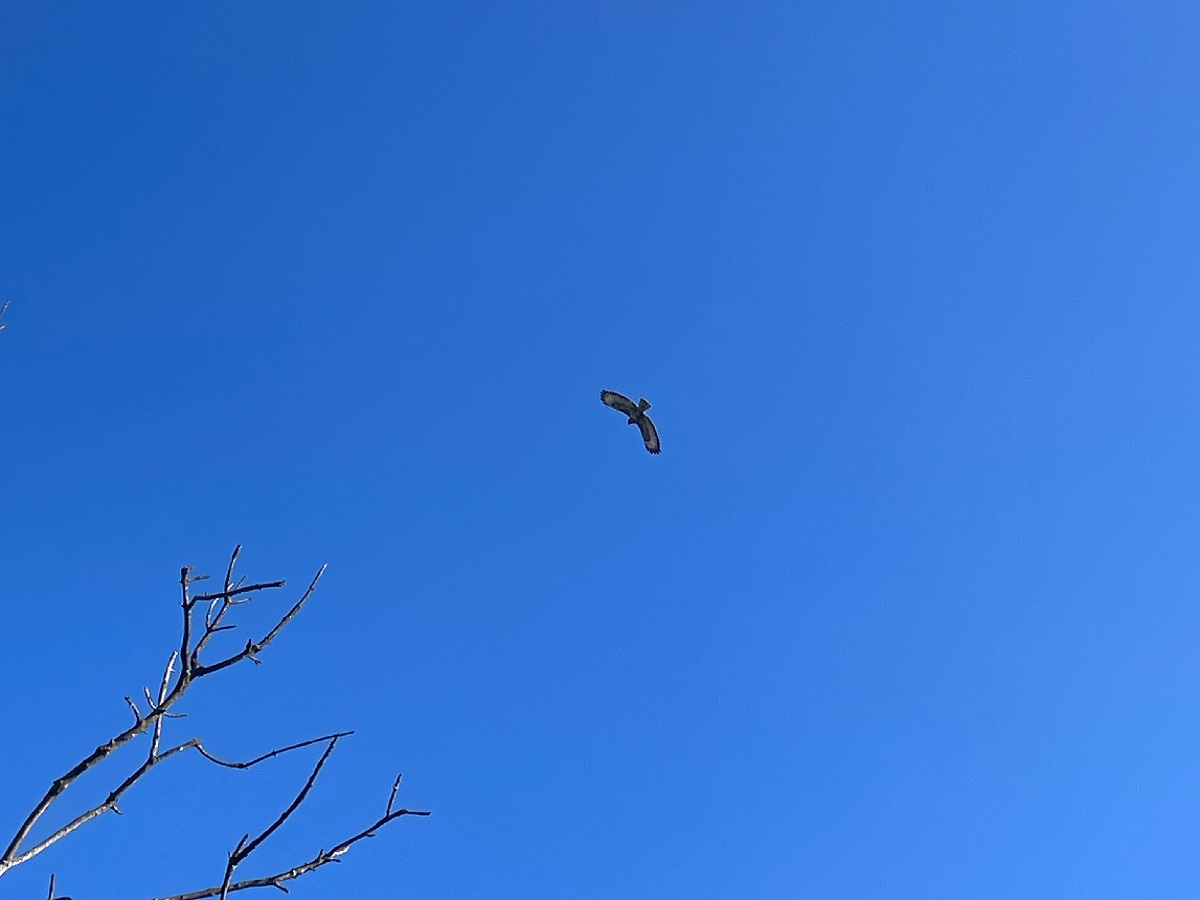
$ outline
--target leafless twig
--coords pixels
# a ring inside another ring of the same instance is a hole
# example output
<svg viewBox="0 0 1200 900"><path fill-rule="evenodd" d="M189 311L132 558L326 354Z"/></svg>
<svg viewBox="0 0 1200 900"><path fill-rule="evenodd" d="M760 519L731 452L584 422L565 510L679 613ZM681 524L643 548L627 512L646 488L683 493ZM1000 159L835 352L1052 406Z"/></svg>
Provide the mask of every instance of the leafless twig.
<svg viewBox="0 0 1200 900"><path fill-rule="evenodd" d="M400 787L403 775L398 773L390 792L385 811L385 816L391 814L393 807L395 797Z"/></svg>
<svg viewBox="0 0 1200 900"><path fill-rule="evenodd" d="M196 741L194 745L199 752L207 759L216 764L225 767L239 769L247 769L258 763L290 751L325 741L335 741L340 738L352 735L353 731L345 731L314 738L270 751L246 762L232 762L223 760L211 754Z"/></svg>
<svg viewBox="0 0 1200 900"><path fill-rule="evenodd" d="M292 868L266 876L236 882L232 881L234 871L267 837L281 826L299 806L315 782L320 771L332 751L338 736L330 736L330 742L297 797L273 823L257 837L251 840L249 834L244 835L230 856L222 883L196 891L157 898L155 900L203 900L214 896L223 900L230 894L251 888L274 887L286 893L285 883L332 862L340 862L339 858L356 843L366 838L373 837L377 831L394 820L406 815L429 816L429 811L403 809L393 810L392 806L400 781L399 776L393 784L385 815L363 830L333 846L330 850L321 850L314 857Z"/></svg>
<svg viewBox="0 0 1200 900"><path fill-rule="evenodd" d="M55 875L52 873L50 877L48 894L47 896L47 900L72 900L72 898L63 896L61 897L56 897L55 886Z"/></svg>

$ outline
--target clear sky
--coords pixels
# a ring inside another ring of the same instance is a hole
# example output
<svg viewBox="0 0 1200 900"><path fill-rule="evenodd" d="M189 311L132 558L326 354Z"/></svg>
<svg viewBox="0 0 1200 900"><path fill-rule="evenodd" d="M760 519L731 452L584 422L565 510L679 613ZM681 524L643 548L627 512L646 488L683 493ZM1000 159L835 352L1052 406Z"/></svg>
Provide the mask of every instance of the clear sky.
<svg viewBox="0 0 1200 900"><path fill-rule="evenodd" d="M167 734L239 758L327 731L353 727L308 803L243 874L302 859L376 817L396 771L406 773L401 802L435 814L402 822L292 889L296 898L1189 898L1200 896L1200 426L1200 10L1194 2L565 2L7 4L0 14L0 299L12 300L0 342L0 820L6 837L52 779L130 719L121 697L155 680L178 634L178 567L219 573L237 542L252 579L289 578L288 591L245 611L261 627L328 561L316 599L262 658L198 685ZM313 755L240 774L187 758L164 764L111 815L2 880L0 898L41 896L50 871L77 900L146 897L215 882L237 837L265 826L302 782ZM665 450L655 458L596 394L603 387L650 399ZM141 749L79 785L95 803L140 760Z"/></svg>

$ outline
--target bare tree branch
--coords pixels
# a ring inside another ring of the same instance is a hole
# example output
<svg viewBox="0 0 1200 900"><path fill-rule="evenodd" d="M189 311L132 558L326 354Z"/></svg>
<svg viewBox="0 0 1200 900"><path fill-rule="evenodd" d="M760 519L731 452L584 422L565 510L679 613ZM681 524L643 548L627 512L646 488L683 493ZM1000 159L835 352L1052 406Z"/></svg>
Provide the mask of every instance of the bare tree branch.
<svg viewBox="0 0 1200 900"><path fill-rule="evenodd" d="M47 896L47 900L73 900L69 897L56 897L55 884L56 881L55 874L52 873L50 877L48 894Z"/></svg>
<svg viewBox="0 0 1200 900"><path fill-rule="evenodd" d="M125 696L124 700L134 714L136 724L140 724L143 718L136 705L129 696Z"/></svg>
<svg viewBox="0 0 1200 900"><path fill-rule="evenodd" d="M266 589L282 587L286 585L285 579L272 582L259 583L238 587L231 587L219 593L203 594L193 598L196 603L230 599L241 595Z"/></svg>
<svg viewBox="0 0 1200 900"><path fill-rule="evenodd" d="M403 776L402 773L397 775L390 792L385 811L385 817L391 814L393 807L395 797L400 787Z"/></svg>
<svg viewBox="0 0 1200 900"><path fill-rule="evenodd" d="M221 900L226 900L233 874L239 864L252 854L270 835L280 828L302 803L314 784L320 772L337 744L338 736L330 740L305 784L290 805L277 817L273 823L254 839L248 841L249 835L244 835L233 852L229 856L220 896Z"/></svg>
<svg viewBox="0 0 1200 900"><path fill-rule="evenodd" d="M194 745L205 758L220 766L238 769L246 769L268 759L273 758L287 752L325 741L335 741L340 738L352 735L354 731L346 731L314 738L271 751L247 762L232 762L223 760L211 754L197 740Z"/></svg>
<svg viewBox="0 0 1200 900"><path fill-rule="evenodd" d="M240 544L232 554L226 575L224 590L218 594L190 596L189 585L208 576L193 576L191 566L182 567L180 579L183 617L180 647L168 660L155 703L147 692L148 711L144 716L130 697L124 698L136 718L132 725L95 749L72 768L53 782L16 831L0 858L0 876L10 869L31 859L87 822L108 811L120 812L116 803L124 793L158 763L192 746L215 762L227 765L206 752L197 738L160 753L162 721L195 681L247 658L258 663L255 655L270 643L307 602L324 570L322 566L302 596L260 641L249 640L244 649L207 667L200 662L200 651L218 631L228 629L221 622L234 603L233 597L282 586L283 581L234 586L233 569L241 550ZM147 730L152 730L150 750L144 762L99 804L86 811L28 849L22 849L36 824L52 805L77 779ZM215 615L207 618L199 639L194 641L193 611L198 603L217 600L219 607ZM322 740L322 738L274 751L240 767L244 768L266 758ZM174 684L169 687L176 661L180 663Z"/></svg>
<svg viewBox="0 0 1200 900"><path fill-rule="evenodd" d="M56 896L55 885L56 880L55 875L52 873L50 877L48 895L47 900L72 900L72 898L67 896Z"/></svg>
<svg viewBox="0 0 1200 900"><path fill-rule="evenodd" d="M430 811L402 809L392 811L391 806L400 781L399 777L394 784L386 814L365 829L333 846L329 851L321 850L312 858L294 867L271 875L235 882L231 881L232 870L227 867L226 877L221 884L191 892L159 897L154 900L201 900L212 897L223 898L238 891L262 887L274 887L287 893L285 882L298 878L327 864L335 862L355 844L366 838L373 837L377 831L394 820L407 815L430 816ZM323 756L302 793L311 787L321 765L332 749L332 744ZM238 848L242 854L239 863L249 855L249 849L244 849L249 836L245 835L239 843ZM295 803L275 824L281 824L299 803ZM267 831L256 840L260 843Z"/></svg>
<svg viewBox="0 0 1200 900"><path fill-rule="evenodd" d="M279 633L299 612L311 596L327 566L322 565L297 603L282 617L265 637L258 642L248 641L243 650L208 666L200 666L197 658L197 668L193 677L201 677L221 670L242 660L248 658L257 663L255 655L272 642ZM259 589L280 586L283 582L252 586L242 590ZM214 619L214 626L218 625L224 613L222 609Z"/></svg>
<svg viewBox="0 0 1200 900"><path fill-rule="evenodd" d="M166 701L168 687L175 663L178 658L178 653L173 651L164 670L157 699L157 707L163 707ZM153 759L157 753L161 738L163 719L167 714L165 713L155 721L152 734L152 739L148 757Z"/></svg>
<svg viewBox="0 0 1200 900"><path fill-rule="evenodd" d="M160 750L164 719L183 716L170 711L196 680L248 659L258 664L257 653L270 644L307 603L326 568L322 565L300 598L259 641L249 640L243 649L209 664L202 663L201 653L218 633L237 627L224 621L233 607L251 601L258 592L284 586L284 581L244 584L244 580L235 580L234 571L241 549L240 544L231 555L221 592L191 596L190 586L208 576L193 575L190 565L180 569L182 632L179 647L168 658L156 693L142 689L148 711L144 714L130 696L124 698L134 715L134 724L94 750L53 784L21 824L0 859L0 874L29 860L107 811L119 812L118 801L153 768L165 760L191 749L216 765L243 770L290 752L324 742L325 749L295 799L256 837L245 834L228 857L222 884L199 891L174 895L164 900L198 900L209 897L227 898L228 894L256 887L274 887L287 893L284 883L336 860L352 846L403 815L427 816L430 812L392 808L401 782L399 775L392 786L383 816L368 828L290 869L266 877L233 882L234 871L294 814L306 799L339 740L353 733L345 730L276 748L246 761L229 761L212 754L197 736L165 750ZM25 847L34 827L54 803L82 775L148 730L151 734L149 750L143 761L103 800L30 847ZM197 605L206 604L202 627L193 619ZM52 875L48 900L71 900L55 897L55 883Z"/></svg>

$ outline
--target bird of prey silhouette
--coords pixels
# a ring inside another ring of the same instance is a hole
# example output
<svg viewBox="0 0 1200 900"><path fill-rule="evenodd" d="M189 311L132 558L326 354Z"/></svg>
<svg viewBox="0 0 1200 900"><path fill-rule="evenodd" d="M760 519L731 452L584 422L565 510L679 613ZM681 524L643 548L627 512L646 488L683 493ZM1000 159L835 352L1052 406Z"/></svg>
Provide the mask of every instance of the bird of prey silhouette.
<svg viewBox="0 0 1200 900"><path fill-rule="evenodd" d="M652 454L658 454L661 450L661 445L654 423L644 414L652 405L642 397L636 405L631 399L619 393L613 391L603 390L599 393L601 401L606 405L617 410L628 417L627 424L637 425L647 451Z"/></svg>

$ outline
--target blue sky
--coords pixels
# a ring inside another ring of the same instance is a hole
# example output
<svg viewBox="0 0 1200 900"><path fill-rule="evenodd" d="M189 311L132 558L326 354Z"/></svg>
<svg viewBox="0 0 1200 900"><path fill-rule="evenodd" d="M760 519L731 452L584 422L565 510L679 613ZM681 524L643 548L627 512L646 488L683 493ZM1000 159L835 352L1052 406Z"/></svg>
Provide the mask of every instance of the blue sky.
<svg viewBox="0 0 1200 900"><path fill-rule="evenodd" d="M0 298L12 301L0 343L0 592L4 613L0 820L8 834L53 778L129 720L121 697L154 680L178 634L178 566L218 573L237 542L251 578L289 578L289 591L245 611L259 630L326 560L330 569L311 605L263 659L197 685L167 737L201 736L215 753L242 758L323 732L352 727L307 805L243 870L250 876L299 860L377 816L396 770L406 773L401 801L435 815L400 823L292 889L301 897L931 898L1193 897L1200 893L1200 628L1197 248L1200 236L1200 19L1195 3L462 3L9 5L0 15ZM5 878L1 896L40 896L51 870L74 897L148 897L219 881L227 850L291 799L312 757L239 774L182 758L163 765L110 816ZM655 459L596 394L603 387L650 399L665 451ZM79 803L98 800L140 759L141 750L81 782Z"/></svg>

